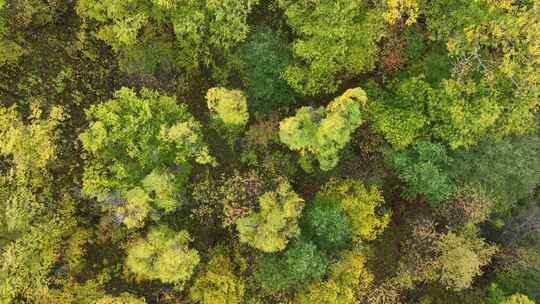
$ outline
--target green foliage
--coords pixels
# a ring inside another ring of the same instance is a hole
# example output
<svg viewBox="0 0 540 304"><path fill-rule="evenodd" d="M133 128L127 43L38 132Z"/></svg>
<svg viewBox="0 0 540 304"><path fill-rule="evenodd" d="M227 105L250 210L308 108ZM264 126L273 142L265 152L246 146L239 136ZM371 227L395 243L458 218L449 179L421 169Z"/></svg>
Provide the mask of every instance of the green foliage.
<svg viewBox="0 0 540 304"><path fill-rule="evenodd" d="M540 301L540 292L538 289L538 284L540 281L540 268L526 267L517 265L509 269L497 272L493 281L493 282L502 293L508 296L516 293L520 293L526 295L531 299L535 301Z"/></svg>
<svg viewBox="0 0 540 304"><path fill-rule="evenodd" d="M96 304L144 304L147 302L143 300L129 294L125 293L118 297L107 297L99 300Z"/></svg>
<svg viewBox="0 0 540 304"><path fill-rule="evenodd" d="M481 83L477 84L473 82L460 82L452 80L444 80L440 90L435 91L430 101L430 114L433 120L440 121L438 125L434 127L432 131L434 135L448 142L451 148L455 149L462 146L469 147L475 144L482 139L490 135L495 136L492 131L502 113L502 108L496 101L496 97L487 95L493 93L485 90Z"/></svg>
<svg viewBox="0 0 540 304"><path fill-rule="evenodd" d="M48 119L42 119L42 112L35 104L31 106L30 124L26 124L21 120L15 107L8 108L0 107L0 136L2 139L2 144L0 147L0 155L5 156L9 156L13 165L15 176L24 179L28 179L31 185L36 186L40 184L42 175L46 172L47 165L57 156L55 154L57 149L55 141L56 129L64 118L63 109L56 107L51 109Z"/></svg>
<svg viewBox="0 0 540 304"><path fill-rule="evenodd" d="M336 92L341 81L337 79L343 75L351 77L370 70L374 68L378 48L377 44L384 32L383 27L384 23L381 13L375 9L370 9L368 4L364 1L349 1L345 0L331 1L301 2L289 0L280 0L279 4L287 18L287 22L297 36L292 45L295 63L289 66L285 72L284 77L292 88L305 95L315 95L319 93L332 93Z"/></svg>
<svg viewBox="0 0 540 304"><path fill-rule="evenodd" d="M401 181L405 184L406 188L403 194L409 199L413 199L419 194L423 195L430 205L435 206L439 204L446 199L452 190L452 184L447 172L447 167L451 159L447 156L445 148L442 145L424 141L419 141L411 148L406 151L395 153L392 158L392 162L397 174Z"/></svg>
<svg viewBox="0 0 540 304"><path fill-rule="evenodd" d="M211 118L217 130L223 133L230 144L233 144L237 137L244 129L249 119L249 115L247 107L247 100L242 91L236 90L230 90L217 87L209 89L206 95L207 104L209 109Z"/></svg>
<svg viewBox="0 0 540 304"><path fill-rule="evenodd" d="M129 247L126 261L126 265L129 270L142 279L147 279L151 280L156 279L164 283L172 283L182 286L183 283L190 278L200 260L197 250L188 248L188 243L192 240L188 232L184 230L176 232L171 229L164 226L160 226L151 229L146 237L139 239Z"/></svg>
<svg viewBox="0 0 540 304"><path fill-rule="evenodd" d="M236 220L236 225L241 242L246 243L264 252L273 252L285 249L290 239L300 234L299 219L302 213L304 202L302 198L297 195L286 181L280 183L275 191L265 193L259 197L259 204L260 210L256 212L251 212L248 216L240 218Z"/></svg>
<svg viewBox="0 0 540 304"><path fill-rule="evenodd" d="M206 304L231 304L242 303L245 290L245 285L241 278L235 275L233 271L233 266L229 258L225 252L216 252L212 253L208 262L202 275L195 279L194 283L190 290L190 297L195 303Z"/></svg>
<svg viewBox="0 0 540 304"><path fill-rule="evenodd" d="M466 225L477 225L487 220L491 212L493 204L492 200L487 195L483 190L470 186L466 186L456 191L450 196L448 200L441 204L437 211L438 215L445 224L452 228L465 226Z"/></svg>
<svg viewBox="0 0 540 304"><path fill-rule="evenodd" d="M47 286L49 273L58 262L62 251L62 242L75 224L72 218L73 202L68 194L63 194L53 186L50 171L52 163L57 160L58 148L57 128L64 116L60 108L52 108L47 119L42 117L42 112L33 104L27 122L23 121L14 107L8 108L0 107L0 136L2 140L0 147L0 232L2 236L0 240L0 303L11 303L17 299L29 299L35 291Z"/></svg>
<svg viewBox="0 0 540 304"><path fill-rule="evenodd" d="M535 302L531 300L526 296L521 294L515 294L511 296L504 301L503 304L535 304Z"/></svg>
<svg viewBox="0 0 540 304"><path fill-rule="evenodd" d="M166 66L171 64L189 71L196 71L202 66L208 66L217 68L222 58L230 56L232 48L245 40L249 27L246 21L247 17L257 0L244 0L240 1L232 0L223 1L209 0L201 1L139 0L124 2L85 0L78 1L76 9L78 14L84 19L96 21L98 25L95 36L109 44L119 55L129 58L128 65L133 61L142 63L137 65L147 67L140 72L152 73L161 66Z"/></svg>
<svg viewBox="0 0 540 304"><path fill-rule="evenodd" d="M350 179L344 180L332 180L326 184L316 196L315 201L338 205L347 215L350 225L352 240L356 242L374 240L386 227L390 220L390 212L385 212L379 213L379 209L384 202L382 195L378 188L374 186L367 188L361 182Z"/></svg>
<svg viewBox="0 0 540 304"><path fill-rule="evenodd" d="M9 32L9 23L8 25L9 13L8 2L5 0L0 0L0 65L7 63L16 61L18 58L24 54L24 49L17 43L11 40L6 37Z"/></svg>
<svg viewBox="0 0 540 304"><path fill-rule="evenodd" d="M312 303L329 304L339 303L342 304L352 304L357 303L365 294L368 291L373 280L373 275L367 270L365 265L366 259L364 255L358 252L350 251L344 253L340 260L329 266L328 275L328 279L324 281L314 283L299 292L294 302L296 304L308 304Z"/></svg>
<svg viewBox="0 0 540 304"><path fill-rule="evenodd" d="M307 207L303 215L303 226L302 230L305 236L314 242L319 248L333 252L337 249L343 248L350 240L351 236L351 227L349 217L343 208L335 201L327 201L322 198L318 198Z"/></svg>
<svg viewBox="0 0 540 304"><path fill-rule="evenodd" d="M314 109L310 107L303 107L298 110L295 116L287 118L280 123L280 129L279 136L281 141L291 149L299 151L303 157L313 157L318 160L321 170L327 171L335 167L339 160L339 154L342 148L349 142L351 134L359 127L363 120L362 119L360 109L367 101L366 93L360 88L348 89L344 94L334 100L325 108Z"/></svg>
<svg viewBox="0 0 540 304"><path fill-rule="evenodd" d="M429 123L429 119L424 112L424 106L432 90L430 86L421 78L409 78L400 82L396 82L389 86L388 90L381 90L377 87L367 91L370 98L370 102L367 110L374 129L383 135L388 142L398 149L407 147L418 138L425 134Z"/></svg>
<svg viewBox="0 0 540 304"><path fill-rule="evenodd" d="M508 211L517 201L530 195L539 183L540 179L540 138L531 136L504 140L493 143L486 142L469 151L458 151L454 157L455 160L452 167L452 174L458 182L466 184L479 184L496 199L495 211L500 212Z"/></svg>
<svg viewBox="0 0 540 304"><path fill-rule="evenodd" d="M237 128L242 128L247 124L249 117L247 109L247 102L246 98L241 91L235 90L230 90L223 88L212 88L208 90L206 97L208 106L212 119L217 120L226 127Z"/></svg>
<svg viewBox="0 0 540 304"><path fill-rule="evenodd" d="M449 110L439 116L453 121L456 127L451 130L440 130L445 136L454 137L451 146L468 145L472 138L486 133L491 137L498 138L514 134L523 134L529 132L534 124L534 110L538 105L540 82L538 64L540 56L538 40L534 38L540 27L539 8L537 4L503 1L456 1L449 5L438 2L427 13L429 17L427 24L433 37L447 43L449 52L458 58L454 70L457 78L457 84L452 80L447 83L442 93L449 97L444 103Z"/></svg>
<svg viewBox="0 0 540 304"><path fill-rule="evenodd" d="M0 303L75 304L181 304L317 304L396 303L501 304L538 302L540 281L540 140L537 133L540 95L540 0L303 0L0 0L0 167ZM202 136L220 156L219 167Z"/></svg>
<svg viewBox="0 0 540 304"><path fill-rule="evenodd" d="M181 203L175 198L183 189L186 175L190 167L188 160L194 159L199 163L214 163L213 159L209 154L200 132L200 125L187 111L185 107L177 105L173 97L165 96L143 88L139 97L130 89L124 88L116 92L115 98L104 103L91 107L87 112L88 118L92 121L91 125L80 137L89 159L83 178L83 190L88 195L96 196L100 201L112 203L116 200L121 200L118 212L126 221L126 225L135 227L142 225L142 221L151 210L156 209L168 212L175 210Z"/></svg>
<svg viewBox="0 0 540 304"><path fill-rule="evenodd" d="M488 244L482 239L475 235L462 235L452 232L442 233L435 230L435 223L429 221L421 221L413 224L412 231L409 237L404 240L402 244L405 255L400 259L398 274L400 285L407 288L414 288L414 283L436 283L448 290L459 291L470 287L473 282L474 278L482 274L482 269L490 260L496 251L496 247Z"/></svg>
<svg viewBox="0 0 540 304"><path fill-rule="evenodd" d="M295 102L293 93L286 81L282 78L282 74L291 61L291 56L290 51L283 38L280 34L267 27L259 27L248 38L248 40L241 50L245 61L244 76L247 89L246 92L249 97L249 108L256 112L267 112L278 109L280 107L292 105Z"/></svg>
<svg viewBox="0 0 540 304"><path fill-rule="evenodd" d="M255 278L266 291L273 292L289 289L295 289L303 286L314 280L320 279L325 274L328 262L324 255L320 253L315 245L311 243L303 241L299 241L292 244L282 253L267 255L261 257L257 260Z"/></svg>
<svg viewBox="0 0 540 304"><path fill-rule="evenodd" d="M495 247L487 245L480 239L467 239L453 233L449 233L441 237L437 245L438 251L442 254L437 258L438 270L440 273L439 282L444 286L450 289L459 290L467 288L471 286L474 277L482 274L481 267L487 264L492 256L495 252Z"/></svg>

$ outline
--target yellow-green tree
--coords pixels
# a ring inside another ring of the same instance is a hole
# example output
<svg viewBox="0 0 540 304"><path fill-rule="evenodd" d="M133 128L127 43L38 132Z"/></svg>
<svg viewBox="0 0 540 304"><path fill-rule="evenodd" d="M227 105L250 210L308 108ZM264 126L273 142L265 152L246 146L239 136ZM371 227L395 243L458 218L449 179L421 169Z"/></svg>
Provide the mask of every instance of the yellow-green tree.
<svg viewBox="0 0 540 304"><path fill-rule="evenodd" d="M245 285L241 278L236 275L233 270L233 265L230 259L223 250L214 250L211 254L209 260L205 266L203 272L195 280L189 292L190 298L194 303L207 304L238 304L243 303L243 299L245 291Z"/></svg>
<svg viewBox="0 0 540 304"><path fill-rule="evenodd" d="M251 213L247 216L236 220L236 225L241 242L247 243L253 247L265 252L274 252L282 250L287 246L289 239L300 234L299 222L302 212L304 204L304 200L295 193L288 182L282 181L275 191L267 192L259 197L259 204L260 210Z"/></svg>
<svg viewBox="0 0 540 304"><path fill-rule="evenodd" d="M373 280L373 276L366 268L366 258L362 253L353 251L347 251L333 264L329 266L328 275L328 279L323 281L314 283L299 292L294 301L295 304L309 304L313 303L328 304L333 304L337 303L344 304L353 304L358 303L367 292Z"/></svg>
<svg viewBox="0 0 540 304"><path fill-rule="evenodd" d="M385 212L379 215L379 210L384 202L382 195L379 189L375 186L369 187L364 186L361 182L351 179L339 180L335 179L327 183L316 196L315 200L323 201L334 202L344 209L350 221L352 239L356 242L373 240L385 229L389 222L391 213Z"/></svg>
<svg viewBox="0 0 540 304"><path fill-rule="evenodd" d="M148 0L112 1L81 0L77 2L76 12L85 20L97 22L95 36L110 45L123 61L124 69L137 72L153 72L160 67L165 68L172 65L191 72L196 72L202 67L211 67L215 70L219 69L223 59L231 56L232 49L246 38L249 28L246 20L257 0L206 0L202 1Z"/></svg>
<svg viewBox="0 0 540 304"><path fill-rule="evenodd" d="M109 296L98 300L96 304L145 304L146 302L144 299L138 298L128 293L124 293L117 297Z"/></svg>
<svg viewBox="0 0 540 304"><path fill-rule="evenodd" d="M144 89L138 94L126 87L116 91L114 99L91 107L86 113L91 124L79 137L87 153L87 163L83 178L83 190L87 195L97 197L99 201L107 203L107 208L112 208L120 219L129 227L139 227L144 224L144 220L152 210L159 210L163 212L171 212L181 205L181 196L186 178L190 168L190 160L203 164L214 163L202 138L201 126L184 107L177 104L175 98Z"/></svg>
<svg viewBox="0 0 540 304"><path fill-rule="evenodd" d="M188 248L191 238L188 232L184 230L176 232L165 226L159 226L151 229L146 237L136 240L128 249L126 261L127 268L139 278L151 280L156 279L164 283L172 283L181 287L185 281L189 279L200 260L197 250Z"/></svg>
<svg viewBox="0 0 540 304"><path fill-rule="evenodd" d="M59 263L64 249L62 242L74 228L76 224L73 214L74 203L71 197L60 188L50 172L53 164L58 158L58 128L65 116L61 108L52 108L47 118L34 103L30 109L27 119L23 120L15 107L0 107L0 252L0 303L10 303L29 300L38 290L47 288L50 274L54 267Z"/></svg>
<svg viewBox="0 0 540 304"><path fill-rule="evenodd" d="M361 107L368 101L365 92L360 88L348 89L344 94L331 101L326 108L313 109L312 107L303 107L298 110L295 116L284 119L280 124L279 136L281 141L291 149L299 151L303 159L304 167L308 169L311 168L309 164L312 158L316 159L319 163L321 170L327 171L335 167L339 160L339 153L350 140L351 135L360 125L363 121L361 113Z"/></svg>
<svg viewBox="0 0 540 304"><path fill-rule="evenodd" d="M247 104L247 99L242 91L236 90L230 90L219 87L208 89L206 97L208 107L214 126L219 132L223 133L228 142L232 147L237 138L245 127L249 119L249 116Z"/></svg>
<svg viewBox="0 0 540 304"><path fill-rule="evenodd" d="M377 44L384 34L384 20L381 13L376 9L371 9L367 1L330 0L310 1L279 0L279 5L284 11L288 23L296 36L292 46L293 52L296 62L289 66L284 73L284 77L292 88L305 95L315 95L321 93L334 93L337 89L343 76L351 77L374 68L378 49Z"/></svg>

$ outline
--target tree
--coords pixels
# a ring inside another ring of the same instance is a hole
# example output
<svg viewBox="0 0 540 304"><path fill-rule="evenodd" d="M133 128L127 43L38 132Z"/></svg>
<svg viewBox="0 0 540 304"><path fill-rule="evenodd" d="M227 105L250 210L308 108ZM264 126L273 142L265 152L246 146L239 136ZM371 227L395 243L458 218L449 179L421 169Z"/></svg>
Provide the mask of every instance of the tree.
<svg viewBox="0 0 540 304"><path fill-rule="evenodd" d="M24 50L19 44L12 40L7 37L9 33L9 23L8 25L9 13L8 2L5 0L0 0L0 66L6 63L15 61L24 54Z"/></svg>
<svg viewBox="0 0 540 304"><path fill-rule="evenodd" d="M505 213L520 200L531 195L539 183L540 177L540 139L535 136L511 138L495 142L484 142L473 149L457 151L453 157L454 161L451 169L452 177L461 184L479 184L495 199L494 212Z"/></svg>
<svg viewBox="0 0 540 304"><path fill-rule="evenodd" d="M292 46L295 62L285 70L284 77L292 88L305 95L316 95L320 93L335 93L341 81L335 78L342 75L351 77L370 70L374 68L378 49L377 44L384 34L384 21L379 11L375 9L370 9L366 1L348 1L344 0L334 1L302 2L289 0L282 0L278 2L287 17L287 22L292 29L296 36Z"/></svg>
<svg viewBox="0 0 540 304"><path fill-rule="evenodd" d="M118 297L113 297L111 296L100 299L96 304L144 304L147 302L142 299L136 297L128 293L124 293Z"/></svg>
<svg viewBox="0 0 540 304"><path fill-rule="evenodd" d="M351 227L350 220L345 210L335 201L327 201L318 197L315 201L308 205L303 215L303 226L302 231L304 235L315 243L319 248L333 252L342 248L350 242L351 234Z"/></svg>
<svg viewBox="0 0 540 304"><path fill-rule="evenodd" d="M0 303L11 303L18 299L22 301L29 299L39 290L47 287L50 273L58 263L63 253L63 241L76 225L73 215L74 203L70 196L57 186L50 173L52 165L58 158L58 128L65 116L61 108L52 108L46 119L36 104L32 104L26 122L22 119L15 107L8 108L0 107L0 137L2 141L0 148L0 294Z"/></svg>
<svg viewBox="0 0 540 304"><path fill-rule="evenodd" d="M223 59L231 56L232 49L246 38L249 28L246 18L258 0L246 0L238 1L234 0L220 1L213 0L197 1L186 1L138 0L126 2L119 2L84 0L77 3L76 11L83 19L96 21L98 25L95 35L110 45L113 49L124 61L124 67L127 71L152 73L159 67L166 67L171 64L189 72L195 72L201 67L210 67L215 69L216 77L221 78L218 68Z"/></svg>
<svg viewBox="0 0 540 304"><path fill-rule="evenodd" d="M232 262L225 252L219 252L217 250L212 253L203 273L195 279L194 283L190 290L189 296L193 302L203 304L236 304L243 303L243 299L245 290L245 285L241 278L234 274Z"/></svg>
<svg viewBox="0 0 540 304"><path fill-rule="evenodd" d="M114 98L102 104L92 106L86 113L92 125L79 136L87 153L88 161L83 178L83 190L87 195L96 196L99 201L111 204L122 220L130 227L141 226L147 214L152 210L170 212L176 209L182 203L179 199L190 167L189 160L193 159L200 164L215 163L202 139L199 123L189 114L184 106L177 105L173 97L165 96L143 88L139 96L131 89L123 88L116 92Z"/></svg>
<svg viewBox="0 0 540 304"><path fill-rule="evenodd" d="M190 249L187 244L192 240L188 232L184 230L176 232L165 226L151 228L146 237L139 239L128 248L128 253L126 261L126 265L129 270L142 279L157 279L164 283L171 283L181 286L185 281L189 279L200 260L198 253L195 249Z"/></svg>
<svg viewBox="0 0 540 304"><path fill-rule="evenodd" d="M437 244L438 250L441 254L437 260L439 276L438 282L449 289L460 290L470 287L475 276L482 274L481 267L488 263L496 250L496 247L487 245L480 239L467 239L451 232L442 237Z"/></svg>
<svg viewBox="0 0 540 304"><path fill-rule="evenodd" d="M420 1L416 0L386 0L382 2L385 10L383 14L384 20L390 24L403 23L409 26L416 23L418 16L420 12Z"/></svg>
<svg viewBox="0 0 540 304"><path fill-rule="evenodd" d="M450 137L450 147L469 146L485 137L497 139L510 135L518 135L530 132L534 125L534 115L538 102L540 80L538 66L540 55L538 51L538 41L534 38L540 27L539 6L530 2L455 1L450 5L437 0L433 5L427 6L425 13L430 36L445 43L451 55L457 58L454 68L454 78L445 82L439 96L434 99L435 107L432 114L450 124L438 130L440 136Z"/></svg>
<svg viewBox="0 0 540 304"><path fill-rule="evenodd" d="M256 29L251 33L241 51L245 64L243 71L244 81L247 88L246 92L249 97L249 109L255 112L268 112L272 110L276 110L280 107L288 106L294 103L294 95L291 89L282 76L285 69L292 61L291 51L281 34L267 27L263 26Z"/></svg>
<svg viewBox="0 0 540 304"><path fill-rule="evenodd" d="M60 14L65 12L67 5L61 1L49 1L45 2L37 0L20 0L14 1L0 0L0 66L7 63L15 63L17 59L31 51L25 38L29 30L41 26L45 26L52 23L58 19Z"/></svg>
<svg viewBox="0 0 540 304"><path fill-rule="evenodd" d="M503 304L535 304L535 302L529 299L527 296L518 293L511 296L504 301Z"/></svg>
<svg viewBox="0 0 540 304"><path fill-rule="evenodd" d="M259 203L260 211L256 212L251 212L248 216L240 218L236 220L236 225L239 235L240 241L265 252L273 252L285 249L290 239L300 234L299 221L304 205L304 200L297 195L286 181L282 181L275 191L265 193L259 197Z"/></svg>
<svg viewBox="0 0 540 304"><path fill-rule="evenodd" d="M253 211L257 209L259 199L264 193L269 192L277 187L277 181L265 178L261 172L253 170L245 173L240 173L236 172L229 176L222 176L218 190L220 197L219 199L223 207L223 226L228 227L235 224L236 220L247 216Z"/></svg>
<svg viewBox="0 0 540 304"><path fill-rule="evenodd" d="M314 244L303 241L299 241L292 244L282 253L276 253L260 257L256 263L255 279L260 282L261 286L266 290L271 292L275 292L288 289L293 289L301 287L312 281L319 279L325 274L328 262L325 256L319 252L317 248Z"/></svg>
<svg viewBox="0 0 540 304"><path fill-rule="evenodd" d="M372 274L365 267L366 260L365 256L361 253L353 251L346 251L338 261L329 266L328 275L328 280L313 283L306 288L301 290L297 295L294 302L296 304L308 304L312 303L331 304L337 303L348 304L358 303L368 290L374 278Z"/></svg>
<svg viewBox="0 0 540 304"><path fill-rule="evenodd" d="M492 209L493 203L483 190L470 186L466 186L451 194L450 198L441 204L437 211L438 216L440 216L442 221L451 228L461 227L467 225L476 225L481 223L488 219Z"/></svg>
<svg viewBox="0 0 540 304"><path fill-rule="evenodd" d="M470 287L475 277L483 273L481 268L487 264L496 251L496 247L488 244L482 239L474 235L461 235L451 231L444 233L436 230L435 223L429 220L425 220L413 223L410 236L402 242L404 256L399 261L398 274L400 285L409 288L414 288L414 283L436 283L448 290L459 291Z"/></svg>
<svg viewBox="0 0 540 304"><path fill-rule="evenodd" d="M303 107L298 110L295 116L284 119L280 124L280 129L279 136L281 141L291 149L299 151L304 158L308 158L313 157L318 160L321 170L327 171L335 167L339 160L339 154L342 148L349 142L351 134L359 127L362 122L360 108L367 103L367 98L365 92L360 88L348 89L344 94L330 102L326 108L322 108L314 109L310 107Z"/></svg>
<svg viewBox="0 0 540 304"><path fill-rule="evenodd" d="M431 86L419 77L412 77L401 81L395 81L390 84L386 90L380 89L374 82L370 83L367 90L370 101L366 109L372 126L377 132L381 133L390 144L397 149L403 149L425 134L430 121L424 109L428 98L432 90Z"/></svg>
<svg viewBox="0 0 540 304"><path fill-rule="evenodd" d="M209 109L211 118L217 130L224 133L225 137L231 146L233 146L237 136L243 131L249 119L249 115L247 105L247 100L242 91L236 90L230 90L217 87L209 89L206 95L207 104Z"/></svg>
<svg viewBox="0 0 540 304"><path fill-rule="evenodd" d="M413 199L419 194L423 195L431 206L436 206L448 197L452 190L453 185L447 171L447 167L450 161L445 149L442 145L424 141L420 141L406 151L398 152L393 155L392 162L399 178L407 186L403 193L406 198Z"/></svg>
<svg viewBox="0 0 540 304"><path fill-rule="evenodd" d="M351 228L350 228L352 240L357 242L374 240L385 229L389 222L390 218L390 213L384 212L379 216L379 209L384 201L382 196L377 187L373 186L369 188L365 187L361 182L350 179L341 180L333 179L325 185L316 195L315 201L338 205L347 215Z"/></svg>

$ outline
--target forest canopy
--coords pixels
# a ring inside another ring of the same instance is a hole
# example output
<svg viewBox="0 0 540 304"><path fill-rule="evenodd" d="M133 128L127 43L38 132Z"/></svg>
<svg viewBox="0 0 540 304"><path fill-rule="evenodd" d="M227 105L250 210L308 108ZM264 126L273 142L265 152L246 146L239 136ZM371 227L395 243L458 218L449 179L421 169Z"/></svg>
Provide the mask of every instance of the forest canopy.
<svg viewBox="0 0 540 304"><path fill-rule="evenodd" d="M540 0L0 0L0 304L524 304L540 303Z"/></svg>

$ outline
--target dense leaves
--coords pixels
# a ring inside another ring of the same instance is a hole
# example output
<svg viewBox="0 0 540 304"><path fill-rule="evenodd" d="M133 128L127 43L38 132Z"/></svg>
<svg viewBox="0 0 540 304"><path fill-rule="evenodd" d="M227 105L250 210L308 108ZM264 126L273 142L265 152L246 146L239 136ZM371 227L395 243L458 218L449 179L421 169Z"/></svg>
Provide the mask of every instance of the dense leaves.
<svg viewBox="0 0 540 304"><path fill-rule="evenodd" d="M292 288L298 288L314 280L319 279L325 274L328 262L326 258L317 248L314 244L308 242L300 241L293 244L283 253L264 256L257 261L255 277L261 284L263 288L271 292Z"/></svg>
<svg viewBox="0 0 540 304"><path fill-rule="evenodd" d="M195 267L199 263L200 259L197 251L188 247L188 245L191 239L187 231L176 232L164 226L160 226L151 229L146 237L135 241L128 250L126 265L128 269L142 279L157 279L165 283L182 284L191 277Z"/></svg>
<svg viewBox="0 0 540 304"><path fill-rule="evenodd" d="M327 171L335 167L338 163L340 150L349 142L351 133L361 124L362 120L360 109L367 101L365 93L361 88L349 89L342 95L334 100L325 108L320 108L316 109L309 107L302 107L297 111L295 116L287 118L280 123L280 140L291 149L299 151L307 158L312 157L316 159L319 163L321 170Z"/></svg>
<svg viewBox="0 0 540 304"><path fill-rule="evenodd" d="M253 212L246 216L236 220L236 225L241 242L245 242L258 249L265 252L273 252L283 250L288 243L289 239L298 235L300 231L299 224L299 219L302 213L304 202L296 193L292 191L290 185L285 181L280 183L275 191L267 192L263 194L258 198L260 211Z"/></svg>
<svg viewBox="0 0 540 304"><path fill-rule="evenodd" d="M0 304L313 304L511 304L540 302L540 102L540 2L536 0L74 0L0 0Z"/></svg>
<svg viewBox="0 0 540 304"><path fill-rule="evenodd" d="M155 209L167 212L175 210L181 202L178 198L185 182L185 177L190 168L189 161L192 159L200 163L209 163L213 162L200 132L200 125L185 108L176 104L174 97L164 96L150 90L143 90L140 97L132 90L124 88L117 92L114 99L93 107L87 113L88 117L93 120L91 127L80 136L82 142L89 155L89 163L84 172L84 192L116 208L118 215L128 227L140 226L150 211Z"/></svg>

